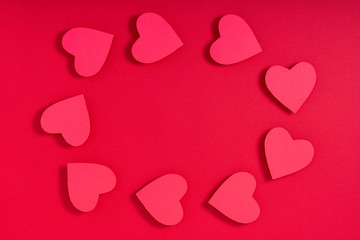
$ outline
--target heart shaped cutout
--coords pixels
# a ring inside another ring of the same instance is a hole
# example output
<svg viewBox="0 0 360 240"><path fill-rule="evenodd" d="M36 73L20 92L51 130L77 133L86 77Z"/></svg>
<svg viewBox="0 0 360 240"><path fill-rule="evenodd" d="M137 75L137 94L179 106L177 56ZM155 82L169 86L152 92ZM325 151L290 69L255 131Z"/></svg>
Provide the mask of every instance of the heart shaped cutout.
<svg viewBox="0 0 360 240"><path fill-rule="evenodd" d="M181 176L176 174L167 174L163 176L158 178L147 185L135 194L146 209L156 220L162 224L170 226L178 224L182 220L183 216L183 209L180 201L186 192L187 190L187 183L185 179Z"/></svg>
<svg viewBox="0 0 360 240"><path fill-rule="evenodd" d="M103 165L88 163L69 163L67 167L68 191L70 199L75 208L83 212L89 212L93 210L97 205L100 194L106 193L110 191L115 187L116 183L116 177L113 171L109 168Z"/></svg>
<svg viewBox="0 0 360 240"><path fill-rule="evenodd" d="M256 220L260 214L260 208L257 202L253 197L254 192L256 187L256 181L254 177L250 174L246 172L238 172L229 177L217 190L213 195L209 201L210 206L211 205L227 217L239 223L243 223L244 224L252 222Z"/></svg>
<svg viewBox="0 0 360 240"><path fill-rule="evenodd" d="M300 62L290 69L288 69L278 65L270 67L266 73L265 79L267 87L274 97L278 99L282 104L294 113L296 113L306 100L309 96L313 89L315 85L316 79L316 73L314 67L310 64L306 62Z"/></svg>
<svg viewBox="0 0 360 240"><path fill-rule="evenodd" d="M165 57L169 55L182 46L184 45L172 27L168 24L166 20L157 14L153 13L143 13L137 20L136 24L138 32L140 36L132 46L132 54L134 58L138 61L142 63L153 63L160 60Z"/></svg>
<svg viewBox="0 0 360 240"><path fill-rule="evenodd" d="M211 45L210 50L210 54L213 60L218 63L223 65L227 65L237 63L247 59L263 51L262 50L253 32L247 23L240 17L232 14L228 14L221 18L218 25L220 37Z"/></svg>
<svg viewBox="0 0 360 240"><path fill-rule="evenodd" d="M265 147L265 153L268 165L271 175L272 179L276 179L296 172L304 168L312 161L314 154L314 150L313 146L309 141L305 140L293 140L292 138L286 129L278 127L269 131L269 132L266 136L264 145Z"/></svg>
<svg viewBox="0 0 360 240"><path fill-rule="evenodd" d="M86 77L90 77L94 75L100 71L104 64L109 52L113 39L113 35L108 33L88 28L77 27L71 29L65 33L62 39L62 45L65 50L74 56L74 66L77 73L81 76Z"/></svg>
<svg viewBox="0 0 360 240"><path fill-rule="evenodd" d="M83 95L79 95L61 101L54 104L47 108L43 113L41 117L41 126L45 132L52 134L62 134L62 135L66 142L72 146L79 146L83 144L88 138L90 133L90 121L85 99Z"/></svg>

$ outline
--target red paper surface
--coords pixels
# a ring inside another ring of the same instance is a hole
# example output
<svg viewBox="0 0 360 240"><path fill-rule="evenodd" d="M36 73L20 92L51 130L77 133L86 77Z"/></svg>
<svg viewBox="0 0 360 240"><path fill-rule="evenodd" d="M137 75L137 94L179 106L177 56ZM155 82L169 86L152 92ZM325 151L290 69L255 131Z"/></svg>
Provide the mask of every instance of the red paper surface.
<svg viewBox="0 0 360 240"><path fill-rule="evenodd" d="M360 50L360 5L358 1L294 1L209 1L67 1L3 1L0 10L1 29L0 102L1 109L0 128L0 187L1 193L0 238L5 240L30 239L294 239L360 239L360 233L360 165L359 161L360 151L360 80L359 56ZM150 181L167 173L176 173L184 177L188 184L188 190L183 199L184 218L177 226L163 227L152 218L136 199L135 193ZM114 190L101 196L95 210L89 213L79 213L70 203L66 186L66 165L70 162L93 162L110 167L117 175L117 185ZM254 197L261 207L261 214L255 222L245 225L235 224L206 203L224 179L239 171L249 172L256 178L257 184ZM269 130L279 126L287 129L294 139L307 139L313 144L315 151L314 159L308 167L296 173L277 180L270 180L263 149L264 136ZM69 147L61 137L47 134L40 128L40 117L44 109L55 102L84 93L91 120L91 133L86 143L79 147ZM266 70L273 65L291 66L302 61L308 61L317 71L317 84L308 99L296 114L292 114L275 99L266 88L264 77ZM239 15L249 24L264 51L243 62L229 66L222 66L213 62L209 55L209 46L218 37L217 24L221 16L231 13ZM72 56L64 51L61 45L62 34L74 27L87 27L114 34L111 50L101 72L90 78L81 78L74 72ZM144 12L154 12L164 17L183 41L184 46L157 63L145 65L136 62L131 55L131 45L138 37L135 25L137 17Z"/></svg>

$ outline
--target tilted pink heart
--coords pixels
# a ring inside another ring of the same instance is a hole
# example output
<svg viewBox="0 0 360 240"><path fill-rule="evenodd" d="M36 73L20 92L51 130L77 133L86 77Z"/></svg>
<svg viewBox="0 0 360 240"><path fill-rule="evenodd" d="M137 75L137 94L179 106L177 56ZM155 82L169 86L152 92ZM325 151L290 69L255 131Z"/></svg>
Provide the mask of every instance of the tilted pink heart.
<svg viewBox="0 0 360 240"><path fill-rule="evenodd" d="M183 216L183 210L182 206L180 202L181 198L183 197L187 190L187 183L185 179L181 176L176 174L167 174L153 181L136 193L137 197L144 206L149 213L159 222L165 225L174 225L178 223L182 220Z"/></svg>
<svg viewBox="0 0 360 240"><path fill-rule="evenodd" d="M265 139L265 152L268 166L273 180L296 172L304 168L312 161L314 154L314 149L312 145L309 141L305 140L293 140L287 130L283 128L278 127L269 131Z"/></svg>
<svg viewBox="0 0 360 240"><path fill-rule="evenodd" d="M77 73L81 76L85 77L89 77L94 75L99 72L104 64L109 52L113 39L113 35L108 33L88 28L77 27L79 28L73 28L65 33L62 39L62 44L64 49L72 55L74 56L74 66Z"/></svg>
<svg viewBox="0 0 360 240"><path fill-rule="evenodd" d="M296 113L306 100L309 96L313 89L315 85L316 79L316 73L314 68L311 64L304 62L300 62L290 69L290 70L281 66L274 66L270 67L266 74L265 79L267 87L274 97L278 99L281 103L294 113Z"/></svg>
<svg viewBox="0 0 360 240"><path fill-rule="evenodd" d="M93 210L97 205L100 194L106 193L110 191L115 187L116 183L116 177L113 171L109 168L103 165L88 163L68 163L67 168L68 190L70 199L75 208L83 212L88 212Z"/></svg>
<svg viewBox="0 0 360 240"><path fill-rule="evenodd" d="M211 45L210 50L210 55L214 61L220 64L227 65L236 63L242 61L251 57L263 51L262 50L254 34L248 24L240 17L236 15L228 14L221 18L218 25L220 37Z"/></svg>
<svg viewBox="0 0 360 240"><path fill-rule="evenodd" d="M246 172L238 172L229 177L217 190L214 194L209 201L210 206L211 205L223 214L234 221L241 223L249 223L255 221L258 217L260 213L260 208L253 196L256 186L256 181L254 177L250 174Z"/></svg>
<svg viewBox="0 0 360 240"><path fill-rule="evenodd" d="M73 146L79 146L83 144L88 138L90 133L90 121L85 99L83 95L79 95L61 101L54 104L47 108L43 113L41 117L41 125L44 131L51 134L61 134L67 143Z"/></svg>
<svg viewBox="0 0 360 240"><path fill-rule="evenodd" d="M142 63L152 63L162 59L172 53L183 45L181 40L171 26L160 16L154 13L143 13L137 20L136 24L138 32L140 36L137 40L132 47L132 54L134 58L138 61Z"/></svg>

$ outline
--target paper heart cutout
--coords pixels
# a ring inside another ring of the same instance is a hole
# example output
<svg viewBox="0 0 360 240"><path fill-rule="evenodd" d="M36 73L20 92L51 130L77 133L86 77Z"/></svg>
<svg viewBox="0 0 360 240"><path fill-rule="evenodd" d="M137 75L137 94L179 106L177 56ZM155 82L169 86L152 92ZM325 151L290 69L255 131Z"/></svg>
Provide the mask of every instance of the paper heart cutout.
<svg viewBox="0 0 360 240"><path fill-rule="evenodd" d="M182 220L183 216L183 210L182 206L180 202L181 198L183 197L187 190L187 183L185 179L181 176L176 174L167 174L151 182L135 194L146 209L156 220L162 224L170 226L178 224Z"/></svg>
<svg viewBox="0 0 360 240"><path fill-rule="evenodd" d="M234 221L241 223L248 223L252 222L256 220L260 214L260 208L257 202L253 197L254 192L256 187L256 181L254 177L250 174L246 172L238 172L229 177L217 190L213 195L209 201L210 206L211 205L223 214Z"/></svg>
<svg viewBox="0 0 360 240"><path fill-rule="evenodd" d="M52 134L61 134L67 143L73 146L80 146L87 140L90 133L90 121L85 99L83 95L79 95L61 101L54 104L47 108L43 113L41 117L41 126L45 132Z"/></svg>
<svg viewBox="0 0 360 240"><path fill-rule="evenodd" d="M88 163L68 163L67 168L68 190L70 199L75 208L83 212L89 212L93 210L97 205L100 194L106 193L110 191L115 187L116 183L116 177L113 171L109 168L103 165Z"/></svg>
<svg viewBox="0 0 360 240"><path fill-rule="evenodd" d="M104 64L109 52L113 39L113 35L108 33L88 28L77 27L71 29L65 33L62 39L62 45L65 50L74 56L74 66L77 73L81 76L86 77L90 77L94 75L99 72Z"/></svg>
<svg viewBox="0 0 360 240"><path fill-rule="evenodd" d="M183 45L181 40L173 29L166 21L166 20L157 14L153 13L143 13L137 20L136 24L138 32L140 36L132 46L132 54L134 58L138 61L142 63L152 63L158 61L172 53Z"/></svg>
<svg viewBox="0 0 360 240"><path fill-rule="evenodd" d="M312 161L314 154L314 149L312 145L309 141L305 140L293 140L292 138L286 129L278 127L269 131L269 132L266 136L264 146L265 144L265 152L268 165L271 175L272 179L276 179L296 172L304 168Z"/></svg>
<svg viewBox="0 0 360 240"><path fill-rule="evenodd" d="M316 73L314 67L310 64L306 62L300 62L290 69L290 70L278 65L270 67L266 74L265 79L267 87L274 97L278 99L281 103L294 113L296 113L306 100L309 96L313 89L315 85L316 79Z"/></svg>
<svg viewBox="0 0 360 240"><path fill-rule="evenodd" d="M218 25L220 37L211 45L210 50L210 54L213 60L220 64L227 65L237 63L249 58L263 51L262 50L253 32L247 23L240 17L232 14L228 14L221 18Z"/></svg>

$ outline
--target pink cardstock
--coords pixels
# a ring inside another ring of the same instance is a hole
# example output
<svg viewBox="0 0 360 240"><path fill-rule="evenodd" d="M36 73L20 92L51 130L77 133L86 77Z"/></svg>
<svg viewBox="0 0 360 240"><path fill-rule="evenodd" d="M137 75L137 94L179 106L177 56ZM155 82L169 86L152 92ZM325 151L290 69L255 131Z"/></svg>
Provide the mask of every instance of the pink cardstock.
<svg viewBox="0 0 360 240"><path fill-rule="evenodd" d="M259 217L260 213L260 208L257 202L253 197L254 192L256 187L256 181L253 175L246 172L238 172L229 177L217 190L214 194L209 201L210 206L211 205L223 214L234 221L245 224L255 221Z"/></svg>
<svg viewBox="0 0 360 240"><path fill-rule="evenodd" d="M296 172L304 168L312 161L314 154L314 150L313 146L309 141L305 140L293 140L292 138L286 129L279 127L271 129L264 140L265 152L268 166L273 180Z"/></svg>
<svg viewBox="0 0 360 240"><path fill-rule="evenodd" d="M267 87L272 94L276 98L285 106L295 114L309 96L313 89L315 85L316 79L316 73L314 67L310 64L306 62L300 62L290 69L288 69L278 65L270 67L266 74L265 79Z"/></svg>
<svg viewBox="0 0 360 240"><path fill-rule="evenodd" d="M263 51L262 50L253 32L247 23L240 17L232 14L228 14L221 18L218 25L220 37L211 45L210 50L210 55L214 61L220 64L227 65L237 63L247 59Z"/></svg>
<svg viewBox="0 0 360 240"><path fill-rule="evenodd" d="M156 220L162 224L169 226L178 224L182 220L183 216L183 209L180 201L186 192L187 190L187 183L185 179L181 176L176 174L167 174L161 177L160 177L146 185L146 186L135 194L146 209Z"/></svg>
<svg viewBox="0 0 360 240"><path fill-rule="evenodd" d="M109 168L103 165L96 164L90 163L68 163L67 168L68 190L70 199L74 207L83 212L89 212L93 210L97 205L100 194L106 193L110 191L115 187L116 183L116 177L113 171Z"/></svg>
<svg viewBox="0 0 360 240"><path fill-rule="evenodd" d="M74 56L74 66L77 73L81 76L86 77L90 77L94 75L100 71L106 60L113 40L113 35L108 33L88 28L77 27L71 29L65 33L62 39L62 44L64 49L72 55Z"/></svg>
<svg viewBox="0 0 360 240"><path fill-rule="evenodd" d="M88 112L85 100L84 95L79 95L61 101L54 104L48 107L43 113L40 120L41 126L45 132L52 134L61 134L67 143L72 146L79 146L83 144L88 138L90 133L90 121Z"/></svg>
<svg viewBox="0 0 360 240"><path fill-rule="evenodd" d="M138 32L140 36L137 40L132 47L132 54L134 58L138 61L142 63L153 63L160 60L165 57L169 55L182 46L184 45L181 40L171 26L167 22L166 20L157 14L153 13L143 13L137 20L136 24Z"/></svg>

